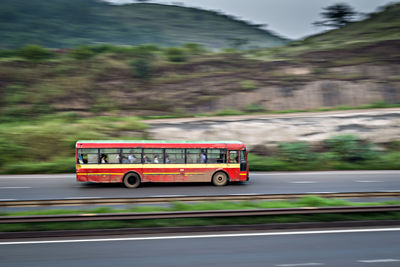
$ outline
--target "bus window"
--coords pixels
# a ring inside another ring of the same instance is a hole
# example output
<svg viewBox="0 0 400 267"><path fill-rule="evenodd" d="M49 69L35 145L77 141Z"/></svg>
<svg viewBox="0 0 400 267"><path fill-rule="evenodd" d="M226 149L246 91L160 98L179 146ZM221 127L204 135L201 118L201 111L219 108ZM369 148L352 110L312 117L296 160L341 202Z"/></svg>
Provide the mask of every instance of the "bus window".
<svg viewBox="0 0 400 267"><path fill-rule="evenodd" d="M165 149L165 163L168 164L178 164L185 163L185 149Z"/></svg>
<svg viewBox="0 0 400 267"><path fill-rule="evenodd" d="M239 155L238 156L238 151L229 151L229 163L239 163L238 159Z"/></svg>
<svg viewBox="0 0 400 267"><path fill-rule="evenodd" d="M122 149L121 154L121 163L126 164L124 163L135 164L139 164L141 163L142 153L142 149L129 148L127 149Z"/></svg>
<svg viewBox="0 0 400 267"><path fill-rule="evenodd" d="M189 164L198 164L202 162L201 159L201 150L199 149L193 149L189 148L191 149L186 149L186 163Z"/></svg>
<svg viewBox="0 0 400 267"><path fill-rule="evenodd" d="M120 163L120 149L110 148L106 148L108 149L100 149L100 156L101 156L99 164L100 163L109 163L116 164Z"/></svg>
<svg viewBox="0 0 400 267"><path fill-rule="evenodd" d="M207 149L207 163L226 163L226 149Z"/></svg>
<svg viewBox="0 0 400 267"><path fill-rule="evenodd" d="M84 148L86 149L78 149L77 156L77 163L80 164L97 164L98 162L98 149Z"/></svg>
<svg viewBox="0 0 400 267"><path fill-rule="evenodd" d="M158 164L163 163L164 158L163 155L163 149L155 149L151 148L149 149L145 148L147 149L143 149L143 163L146 164Z"/></svg>

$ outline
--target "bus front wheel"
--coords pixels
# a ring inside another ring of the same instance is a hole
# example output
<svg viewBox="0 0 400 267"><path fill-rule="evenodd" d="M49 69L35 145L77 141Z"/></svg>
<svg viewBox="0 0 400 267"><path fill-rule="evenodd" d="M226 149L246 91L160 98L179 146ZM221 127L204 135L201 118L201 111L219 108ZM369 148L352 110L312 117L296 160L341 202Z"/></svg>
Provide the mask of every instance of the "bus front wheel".
<svg viewBox="0 0 400 267"><path fill-rule="evenodd" d="M135 173L128 173L124 178L123 182L125 186L125 187L130 188L137 188L141 184L141 180L139 176Z"/></svg>
<svg viewBox="0 0 400 267"><path fill-rule="evenodd" d="M228 182L228 177L226 173L222 172L218 172L214 174L212 178L212 183L217 186L225 186Z"/></svg>

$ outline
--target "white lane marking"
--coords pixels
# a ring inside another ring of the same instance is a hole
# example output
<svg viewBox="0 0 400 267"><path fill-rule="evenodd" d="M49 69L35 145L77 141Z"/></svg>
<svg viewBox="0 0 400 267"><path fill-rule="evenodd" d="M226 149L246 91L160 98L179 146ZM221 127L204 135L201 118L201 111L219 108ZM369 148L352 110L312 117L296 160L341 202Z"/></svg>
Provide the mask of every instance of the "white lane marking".
<svg viewBox="0 0 400 267"><path fill-rule="evenodd" d="M320 183L317 181L292 181L287 183L302 184L307 184Z"/></svg>
<svg viewBox="0 0 400 267"><path fill-rule="evenodd" d="M30 189L33 187L25 187L27 186L21 187L16 187L10 186L8 187L0 187L0 189Z"/></svg>
<svg viewBox="0 0 400 267"><path fill-rule="evenodd" d="M13 175L2 175L1 174L0 179L14 180L15 179L54 179L65 179L67 178L76 179L76 174L72 174L70 175L57 175L51 176L33 175L25 175L21 176Z"/></svg>
<svg viewBox="0 0 400 267"><path fill-rule="evenodd" d="M271 236L296 235L325 234L357 233L374 232L389 232L400 231L400 227L398 228L380 228L364 229L332 230L305 231L279 232L273 232L249 233L227 234L192 235L165 236L143 237L131 237L121 238L79 239L55 240L45 240L41 241L39 240L7 242L0 242L0 245L7 245L30 244L40 244L63 243L71 243L94 242L100 242L123 241L132 241L155 240L187 239L208 238L240 237L248 237Z"/></svg>
<svg viewBox="0 0 400 267"><path fill-rule="evenodd" d="M385 181L370 180L356 180L356 182L363 183L380 183Z"/></svg>
<svg viewBox="0 0 400 267"><path fill-rule="evenodd" d="M229 196L252 196L263 195L263 193L246 193L242 194L229 194Z"/></svg>
<svg viewBox="0 0 400 267"><path fill-rule="evenodd" d="M400 260L398 259L375 259L373 260L359 260L356 262L367 263L379 263L394 262L400 262Z"/></svg>
<svg viewBox="0 0 400 267"><path fill-rule="evenodd" d="M333 194L338 192L303 192L306 194Z"/></svg>
<svg viewBox="0 0 400 267"><path fill-rule="evenodd" d="M299 263L295 264L278 264L274 266L284 267L288 267L301 266L321 266L325 264L322 263Z"/></svg>
<svg viewBox="0 0 400 267"><path fill-rule="evenodd" d="M103 197L83 197L77 196L79 197L66 197L62 199L100 199Z"/></svg>
<svg viewBox="0 0 400 267"><path fill-rule="evenodd" d="M187 195L153 195L155 196L151 196L154 197L183 197Z"/></svg>
<svg viewBox="0 0 400 267"><path fill-rule="evenodd" d="M264 172L256 173L250 172L250 177L252 176L256 176L260 175L265 176L275 176L282 175L286 176L297 175L319 175L324 174L322 175L327 175L356 174L366 175L371 174L400 174L400 171L396 170L387 170L385 171L334 171L320 172L322 171L314 172Z"/></svg>
<svg viewBox="0 0 400 267"><path fill-rule="evenodd" d="M293 176L312 175L323 175L358 174L366 175L371 174L400 174L400 171L396 170L387 170L385 171L334 171L320 172L322 171L314 172L250 172L250 176L276 176L281 175L290 176L295 175ZM0 179L6 179L10 180L19 179L64 179L68 178L75 179L77 175L72 173L70 174L57 174L48 176L38 175L0 175Z"/></svg>

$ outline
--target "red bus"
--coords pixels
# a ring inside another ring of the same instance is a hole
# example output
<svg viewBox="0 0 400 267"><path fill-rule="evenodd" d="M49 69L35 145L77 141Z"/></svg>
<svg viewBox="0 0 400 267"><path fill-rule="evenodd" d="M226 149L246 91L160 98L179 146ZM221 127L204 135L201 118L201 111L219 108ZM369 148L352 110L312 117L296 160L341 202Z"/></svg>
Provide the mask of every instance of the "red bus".
<svg viewBox="0 0 400 267"><path fill-rule="evenodd" d="M76 146L76 169L77 181L82 182L109 183L122 183L129 188L134 188L145 182L211 182L217 186L223 186L230 182L249 181L249 175L246 148L242 142L234 141L213 141L191 142L134 140L128 141L77 141Z"/></svg>

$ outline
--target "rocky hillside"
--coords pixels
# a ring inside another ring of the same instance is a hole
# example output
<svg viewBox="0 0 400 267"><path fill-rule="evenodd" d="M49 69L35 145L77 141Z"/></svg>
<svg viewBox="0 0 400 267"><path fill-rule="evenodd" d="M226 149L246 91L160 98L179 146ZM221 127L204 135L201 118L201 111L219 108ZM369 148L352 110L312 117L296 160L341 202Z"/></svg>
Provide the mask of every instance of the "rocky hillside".
<svg viewBox="0 0 400 267"><path fill-rule="evenodd" d="M316 36L320 42L311 38L282 47L258 50L215 52L207 51L196 45L191 45L179 48L161 48L156 46L116 47L100 45L50 53L41 58L34 58L33 48L4 52L0 63L0 77L1 117L10 119L59 112L71 111L86 115L94 114L143 115L171 115L185 116L191 113L222 112L229 109L238 112L246 112L280 110L306 110L347 106L400 104L400 38L389 29L386 36L387 24L400 26L399 4L395 4L363 21L354 23L344 28L326 33L326 38L322 41L323 35ZM351 41L346 44L334 46L338 36L352 32L354 28L358 29L352 40L359 38L362 42ZM375 39L378 30L380 38Z"/></svg>
<svg viewBox="0 0 400 267"><path fill-rule="evenodd" d="M1 0L0 5L0 48L14 48L29 44L37 44L52 48L61 48L92 44L105 43L117 45L134 45L151 43L163 46L177 46L187 43L198 43L211 48L220 48L240 46L247 47L271 47L286 44L287 40L277 36L257 25L252 24L222 13L178 6L168 5L140 3L121 5L113 5L105 1L91 0L60 0L54 1L32 0Z"/></svg>

